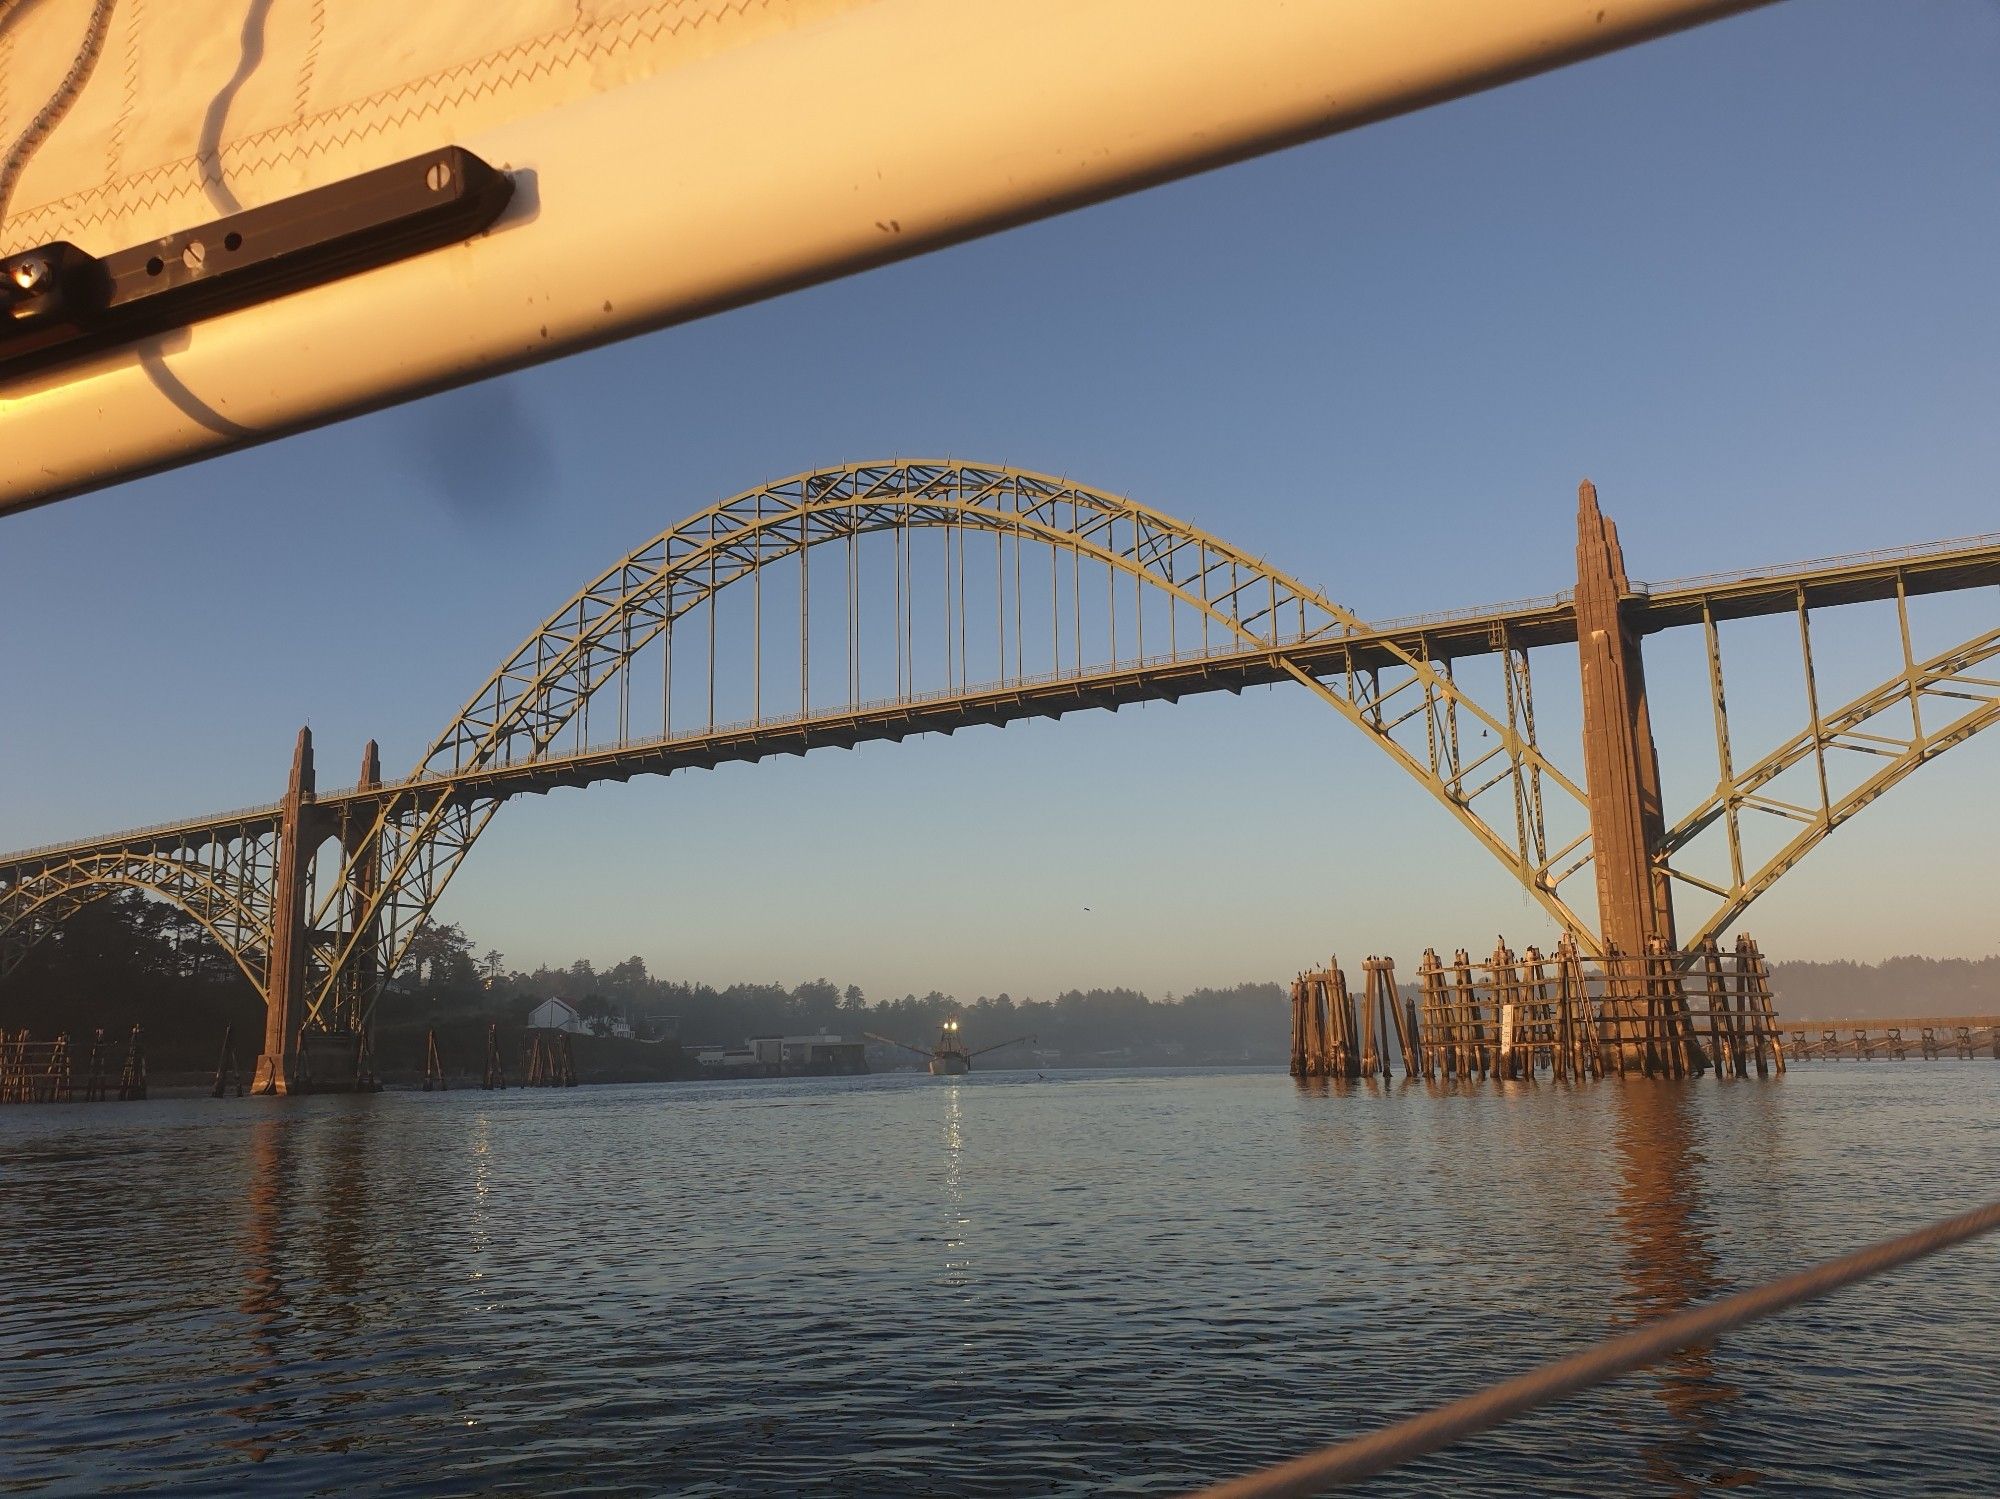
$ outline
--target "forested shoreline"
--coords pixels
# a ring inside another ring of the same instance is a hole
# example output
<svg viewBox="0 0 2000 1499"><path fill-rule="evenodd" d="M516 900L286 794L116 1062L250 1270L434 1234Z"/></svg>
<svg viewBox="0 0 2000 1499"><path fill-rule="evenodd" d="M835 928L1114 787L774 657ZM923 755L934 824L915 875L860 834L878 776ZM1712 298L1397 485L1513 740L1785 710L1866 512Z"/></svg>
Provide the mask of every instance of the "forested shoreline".
<svg viewBox="0 0 2000 1499"><path fill-rule="evenodd" d="M967 998L936 991L873 999L856 986L818 977L794 984L746 982L720 987L655 975L637 955L602 969L583 959L566 966L511 970L499 950L480 951L457 926L435 925L422 933L377 1009L385 1063L432 1026L465 1043L490 1023L517 1030L544 998L567 999L594 1030L683 1046L738 1044L751 1035L872 1032L927 1045L944 1019L957 1016L976 1047L1032 1034L1043 1059L1065 1063L1282 1062L1289 1036L1286 987L1272 979L1156 997L1132 988L1070 989L1045 999L998 993ZM234 1025L239 1057L253 1056L262 1035L263 1007L246 978L198 925L172 905L121 891L80 910L30 952L0 990L0 1026L44 1036L144 1028L156 1066L193 1068L213 1065L225 1027ZM1780 1016L1831 1018L2000 1013L2000 956L1969 960L1908 956L1876 963L1785 961L1772 964Z"/></svg>

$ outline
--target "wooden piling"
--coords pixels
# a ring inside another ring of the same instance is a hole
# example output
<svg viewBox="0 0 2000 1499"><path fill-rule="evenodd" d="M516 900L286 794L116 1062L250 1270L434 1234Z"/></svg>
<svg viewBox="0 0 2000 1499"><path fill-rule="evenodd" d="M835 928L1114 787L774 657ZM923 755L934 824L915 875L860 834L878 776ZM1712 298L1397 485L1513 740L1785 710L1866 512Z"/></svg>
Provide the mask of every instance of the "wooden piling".
<svg viewBox="0 0 2000 1499"><path fill-rule="evenodd" d="M1358 1079L1362 1074L1362 1049L1353 1000L1346 978L1336 959L1331 959L1327 976L1328 1014L1334 1022L1335 1040L1330 1056L1331 1075L1350 1080Z"/></svg>
<svg viewBox="0 0 2000 1499"><path fill-rule="evenodd" d="M1290 1075L1295 1078L1305 1078L1313 1075L1307 1040L1308 1030L1306 1008L1310 998L1305 976L1302 971L1293 979L1290 990L1291 1014Z"/></svg>
<svg viewBox="0 0 2000 1499"><path fill-rule="evenodd" d="M211 1090L211 1096L220 1099L233 1086L237 1097L244 1095L245 1082L238 1063L233 1043L233 1023L226 1025Z"/></svg>
<svg viewBox="0 0 2000 1499"><path fill-rule="evenodd" d="M1427 948L1418 965L1419 996L1419 1033L1423 1052L1424 1076L1429 1079L1454 1077L1451 1039L1448 1028L1442 964L1434 948Z"/></svg>
<svg viewBox="0 0 2000 1499"><path fill-rule="evenodd" d="M1770 982L1768 966L1755 940L1746 935L1739 939L1749 967L1749 977L1758 1031L1756 1065L1759 1076L1766 1076L1765 1047L1769 1046L1771 1070L1782 1077L1786 1069L1782 1038L1778 1028Z"/></svg>
<svg viewBox="0 0 2000 1499"><path fill-rule="evenodd" d="M498 1036L497 1022L489 1023L482 1086L485 1090L506 1089L505 1071Z"/></svg>
<svg viewBox="0 0 2000 1499"><path fill-rule="evenodd" d="M131 1031L118 1094L120 1100L144 1100L147 1096L147 1075L141 1028L135 1025Z"/></svg>
<svg viewBox="0 0 2000 1499"><path fill-rule="evenodd" d="M1306 1078L1331 1077L1354 1079L1373 1069L1375 1063L1363 1061L1380 1050L1382 1067L1386 1072L1387 1017L1377 1016L1364 1005L1363 1026L1358 1026L1353 1000L1337 958L1331 958L1325 969L1301 973L1292 986L1292 1075ZM547 1054L558 1067L571 1052L566 1038L559 1043L552 1041ZM1373 1025L1380 1017L1382 1046L1375 1049ZM1407 1017L1397 1025L1407 1025Z"/></svg>
<svg viewBox="0 0 2000 1499"><path fill-rule="evenodd" d="M1538 946L1531 945L1524 951L1522 959L1523 990L1531 1018L1532 1049L1530 1055L1531 1076L1539 1061L1545 1062L1552 1079L1568 1080L1569 1074L1564 1018L1558 1011L1555 990L1549 975L1547 959Z"/></svg>
<svg viewBox="0 0 2000 1499"><path fill-rule="evenodd" d="M107 1095L104 1067L105 1036L103 1029L94 1027L85 1065L84 1099L90 1102L103 1101Z"/></svg>
<svg viewBox="0 0 2000 1499"><path fill-rule="evenodd" d="M1364 960L1364 995L1361 1007L1360 1056L1360 1072L1363 1077L1375 1076L1378 1070L1386 1076L1388 1072L1384 1046L1378 1046L1376 1007L1373 1003L1372 968L1374 960L1372 956Z"/></svg>
<svg viewBox="0 0 2000 1499"><path fill-rule="evenodd" d="M1462 1076L1487 1079L1491 1057L1469 956L1464 948L1455 949L1452 967L1452 986L1455 1003L1455 1023L1460 1045L1470 1055L1464 1058Z"/></svg>
<svg viewBox="0 0 2000 1499"><path fill-rule="evenodd" d="M1379 1074L1385 1079L1392 1076L1387 1041L1392 1030L1395 1036L1406 1079L1416 1077L1421 1069L1415 1030L1396 985L1393 958L1371 956L1365 963L1364 1023L1379 1066ZM1364 1056L1364 1071L1370 1070L1368 1057ZM1373 1045L1379 1023L1379 1045Z"/></svg>
<svg viewBox="0 0 2000 1499"><path fill-rule="evenodd" d="M427 1030L426 1041L425 1067L422 1087L424 1091L446 1091L448 1086L435 1031L433 1027Z"/></svg>
<svg viewBox="0 0 2000 1499"><path fill-rule="evenodd" d="M1726 970L1718 944L1711 938L1705 941L1701 949L1703 976L1707 999L1710 1050L1718 1076L1730 1075L1745 1076L1745 1064L1733 1014L1733 1001L1738 982L1736 974Z"/></svg>

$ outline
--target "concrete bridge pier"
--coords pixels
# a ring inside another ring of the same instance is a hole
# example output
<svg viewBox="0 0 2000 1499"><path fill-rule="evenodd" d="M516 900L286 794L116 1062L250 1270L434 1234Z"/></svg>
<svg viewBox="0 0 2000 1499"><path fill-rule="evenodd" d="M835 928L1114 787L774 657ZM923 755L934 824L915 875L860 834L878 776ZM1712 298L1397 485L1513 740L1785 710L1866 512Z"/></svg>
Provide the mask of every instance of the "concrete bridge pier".
<svg viewBox="0 0 2000 1499"><path fill-rule="evenodd" d="M299 1050L309 952L306 905L307 875L317 842L311 831L316 818L314 761L310 728L300 728L287 791L282 803L275 858L271 941L266 974L266 1028L263 1050L256 1063L252 1092L259 1094L287 1094L304 1089Z"/></svg>
<svg viewBox="0 0 2000 1499"><path fill-rule="evenodd" d="M1631 590L1615 524L1602 514L1594 486L1587 480L1580 485L1575 606L1582 693L1583 747L1601 936L1608 949L1632 958L1645 955L1656 938L1672 951L1676 946L1669 878L1654 858L1666 840L1658 757L1650 723L1640 636L1623 614L1621 603Z"/></svg>

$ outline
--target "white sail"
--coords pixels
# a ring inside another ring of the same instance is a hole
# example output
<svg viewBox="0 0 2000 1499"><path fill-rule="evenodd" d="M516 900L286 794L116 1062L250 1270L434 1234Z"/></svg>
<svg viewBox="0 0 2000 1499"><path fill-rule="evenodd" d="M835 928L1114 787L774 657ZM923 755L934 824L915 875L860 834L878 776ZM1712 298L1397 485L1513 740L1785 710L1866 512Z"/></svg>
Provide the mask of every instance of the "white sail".
<svg viewBox="0 0 2000 1499"><path fill-rule="evenodd" d="M515 198L491 230L474 239L0 383L0 509L49 499L619 338L1395 113L1758 4L1762 0L516 0L516 4L394 0L41 0L0 9L0 255L65 240L98 257L453 143L517 175Z"/></svg>

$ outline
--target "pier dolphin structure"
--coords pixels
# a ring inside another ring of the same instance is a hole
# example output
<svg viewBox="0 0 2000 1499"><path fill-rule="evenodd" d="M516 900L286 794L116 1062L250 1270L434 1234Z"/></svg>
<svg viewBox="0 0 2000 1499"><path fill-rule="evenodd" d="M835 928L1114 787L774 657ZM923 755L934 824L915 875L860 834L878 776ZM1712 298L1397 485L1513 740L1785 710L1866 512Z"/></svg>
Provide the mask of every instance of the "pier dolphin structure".
<svg viewBox="0 0 2000 1499"><path fill-rule="evenodd" d="M257 1085L284 1092L306 1036L356 1034L481 831L511 797L685 770L1266 684L1294 683L1335 711L1419 783L1588 954L1627 949L1629 925L1678 909L1684 950L1717 936L1813 846L1920 766L2000 719L2000 621L1938 649L1917 650L1908 611L1914 597L2000 585L2000 536L1648 585L1633 583L1586 485L1576 593L1374 623L1251 554L1139 502L1042 473L953 461L897 460L823 468L746 491L683 520L617 561L558 607L474 692L404 779L385 780L372 743L353 787L320 790L310 734L302 732L280 803L0 856L0 977L73 911L113 889L133 886L182 906L213 936L267 1001L267 1030ZM1647 635L1698 626L1705 635L1718 768L1712 791L1678 820L1646 811L1658 798L1638 654ZM1808 713L1803 727L1744 769L1732 749L1718 626L1754 616L1795 617ZM1895 611L1885 639L1902 663L1886 680L1839 704L1822 700L1813 666L1812 619L1818 611L1873 601ZM1566 772L1537 713L1530 654L1572 643L1581 653L1586 771ZM1597 881L1596 921L1571 894L1586 867ZM1783 835L1758 842L1758 821Z"/></svg>

